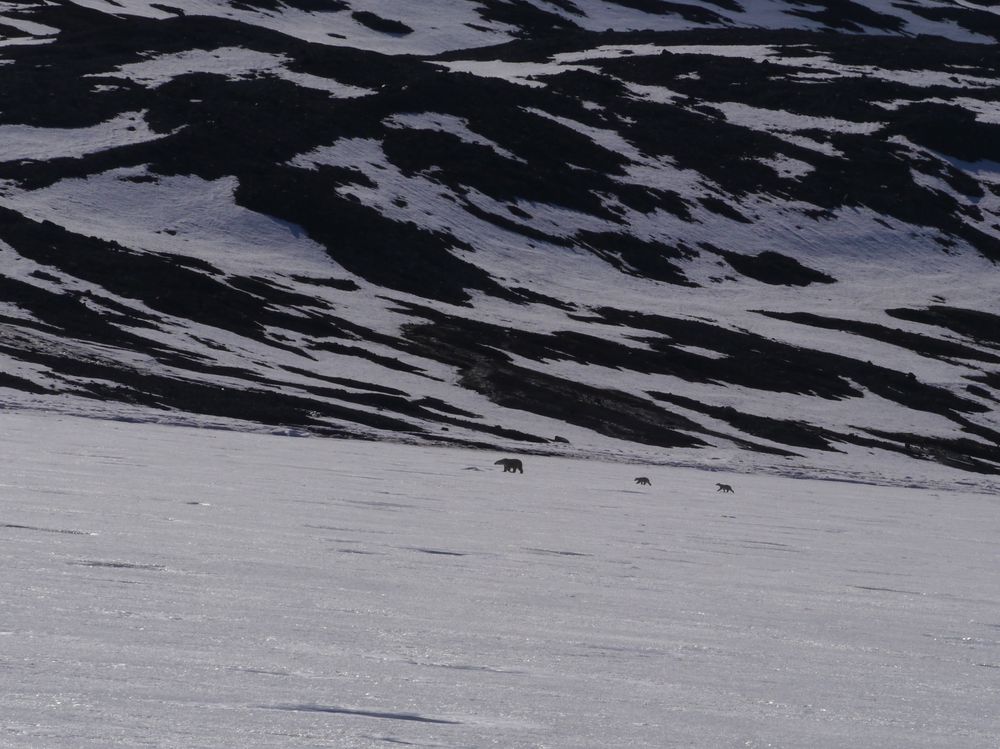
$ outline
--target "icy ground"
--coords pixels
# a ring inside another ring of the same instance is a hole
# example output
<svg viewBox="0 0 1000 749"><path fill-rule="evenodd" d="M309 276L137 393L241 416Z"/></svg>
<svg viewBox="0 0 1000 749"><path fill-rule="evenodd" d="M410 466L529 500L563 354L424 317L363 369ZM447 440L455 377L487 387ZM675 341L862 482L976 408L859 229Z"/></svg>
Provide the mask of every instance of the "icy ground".
<svg viewBox="0 0 1000 749"><path fill-rule="evenodd" d="M619 747L900 747L996 748L999 735L1000 604L996 487L943 468L924 487L828 481L526 455L524 475L503 474L493 463L502 453L270 435L9 413L0 414L2 451L0 631L0 746L52 749L98 747L542 747L576 749ZM716 481L734 484L735 494L716 494Z"/></svg>

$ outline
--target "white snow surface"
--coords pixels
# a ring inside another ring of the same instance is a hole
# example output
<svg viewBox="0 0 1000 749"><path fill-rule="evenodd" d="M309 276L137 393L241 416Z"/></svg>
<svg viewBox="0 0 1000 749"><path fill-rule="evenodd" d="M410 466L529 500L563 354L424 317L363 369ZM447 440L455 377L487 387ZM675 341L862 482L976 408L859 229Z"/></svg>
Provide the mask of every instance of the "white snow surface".
<svg viewBox="0 0 1000 749"><path fill-rule="evenodd" d="M46 128L23 125L0 125L0 161L7 162L26 160L49 160L57 158L76 158L103 150L154 140L164 136L150 131L143 112L128 112L100 125L84 128Z"/></svg>
<svg viewBox="0 0 1000 749"><path fill-rule="evenodd" d="M232 177L209 181L193 176L149 177L147 170L126 168L109 171L86 179L62 180L50 187L28 192L0 191L0 204L13 207L36 220L58 217L61 225L84 234L104 237L138 250L182 255L209 260L228 270L247 270L266 267L279 254L285 270L306 272L330 269L324 248L304 235L300 227L243 208L235 203L236 178Z"/></svg>
<svg viewBox="0 0 1000 749"><path fill-rule="evenodd" d="M286 66L288 59L283 55L271 54L235 47L223 47L210 50L191 50L169 55L152 56L143 61L121 66L116 72L100 74L101 78L124 78L149 88L157 88L179 76L194 73L216 74L234 80L254 78L265 74L293 82L306 88L313 88L326 91L336 98L352 98L373 93L369 90L340 83L332 79L289 71Z"/></svg>
<svg viewBox="0 0 1000 749"><path fill-rule="evenodd" d="M505 474L494 463L501 453L89 420L50 414L2 412L3 466L0 500L2 670L0 747L63 749L98 747L541 747L575 749L698 747L899 747L996 747L1000 654L996 486L933 465L928 480L887 486L874 471L852 482L524 455L524 474ZM716 493L716 481L733 485L734 494Z"/></svg>

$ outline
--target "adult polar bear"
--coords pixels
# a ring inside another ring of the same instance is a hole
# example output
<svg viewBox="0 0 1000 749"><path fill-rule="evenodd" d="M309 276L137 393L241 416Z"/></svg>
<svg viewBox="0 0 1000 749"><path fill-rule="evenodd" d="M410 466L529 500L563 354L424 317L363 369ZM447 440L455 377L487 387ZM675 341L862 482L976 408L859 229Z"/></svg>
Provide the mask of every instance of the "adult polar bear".
<svg viewBox="0 0 1000 749"><path fill-rule="evenodd" d="M505 473L507 472L518 473L523 473L523 465L521 459L511 458L503 458L496 461L494 465L502 465Z"/></svg>

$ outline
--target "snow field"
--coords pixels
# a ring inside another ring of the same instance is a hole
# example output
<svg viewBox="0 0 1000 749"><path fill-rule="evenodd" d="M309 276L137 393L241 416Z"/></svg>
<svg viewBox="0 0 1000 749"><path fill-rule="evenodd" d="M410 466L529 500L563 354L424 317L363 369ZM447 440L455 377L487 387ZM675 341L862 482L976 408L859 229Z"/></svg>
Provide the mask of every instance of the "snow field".
<svg viewBox="0 0 1000 749"><path fill-rule="evenodd" d="M382 747L388 744L469 747L991 747L998 736L996 668L1000 668L1000 608L995 584L997 499L971 482L956 485L942 468L937 488L921 489L527 455L524 475L503 474L493 463L502 453L288 437L6 412L0 416L4 444L0 522L2 572L0 634L6 688L0 695L1 747ZM735 495L716 494L716 481L733 484ZM650 476L652 487L635 486L637 475Z"/></svg>

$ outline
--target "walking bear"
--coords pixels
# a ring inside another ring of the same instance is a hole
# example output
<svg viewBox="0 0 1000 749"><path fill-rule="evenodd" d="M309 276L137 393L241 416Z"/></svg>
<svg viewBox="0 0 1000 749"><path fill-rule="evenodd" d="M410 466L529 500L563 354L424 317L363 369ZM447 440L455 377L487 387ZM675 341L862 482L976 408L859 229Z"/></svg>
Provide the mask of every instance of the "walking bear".
<svg viewBox="0 0 1000 749"><path fill-rule="evenodd" d="M503 458L495 462L495 465L502 465L504 469L504 472L523 473L523 465L521 459L509 458Z"/></svg>

